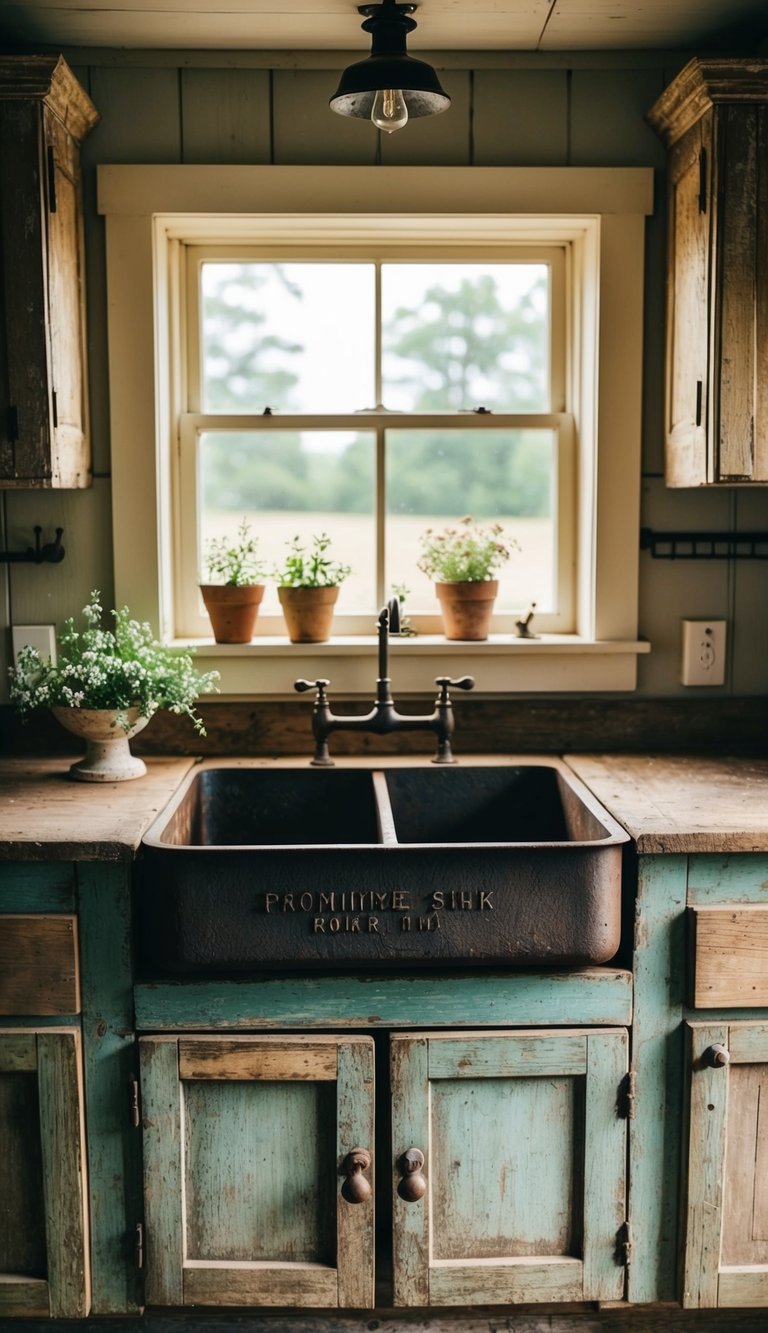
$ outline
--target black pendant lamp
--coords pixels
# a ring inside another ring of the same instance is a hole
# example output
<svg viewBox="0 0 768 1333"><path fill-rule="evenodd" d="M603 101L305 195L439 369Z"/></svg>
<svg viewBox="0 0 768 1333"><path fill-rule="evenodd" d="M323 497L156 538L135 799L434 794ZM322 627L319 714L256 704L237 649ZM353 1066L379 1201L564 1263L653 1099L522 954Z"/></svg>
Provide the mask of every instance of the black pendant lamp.
<svg viewBox="0 0 768 1333"><path fill-rule="evenodd" d="M410 118L439 114L448 108L451 98L443 91L433 67L408 55L406 49L406 35L418 26L410 16L418 6L414 4L400 4L393 0L384 0L380 3L358 6L358 12L367 17L361 28L372 35L372 53L364 60L350 66L343 72L336 92L330 101L331 108L339 114L371 120L380 129L388 133L403 128Z"/></svg>

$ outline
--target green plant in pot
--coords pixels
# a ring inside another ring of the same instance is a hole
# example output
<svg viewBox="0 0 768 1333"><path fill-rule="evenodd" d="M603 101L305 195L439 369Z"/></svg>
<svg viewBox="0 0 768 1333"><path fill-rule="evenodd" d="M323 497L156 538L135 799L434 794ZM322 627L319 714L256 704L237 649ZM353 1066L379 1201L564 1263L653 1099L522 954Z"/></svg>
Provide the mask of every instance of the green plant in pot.
<svg viewBox="0 0 768 1333"><path fill-rule="evenodd" d="M330 554L331 538L325 533L312 536L310 544L303 543L298 534L288 544L288 552L282 565L275 570L274 576L278 586L278 594L291 642L298 643L326 642L330 636L333 615L340 585L351 572L351 567L333 559Z"/></svg>
<svg viewBox="0 0 768 1333"><path fill-rule="evenodd" d="M23 717L36 709L48 708L65 728L86 741L86 756L71 767L70 776L81 781L112 782L145 775L146 765L130 752L129 739L144 727L157 710L164 709L188 716L199 735L206 732L194 705L200 694L216 690L218 672L200 673L194 668L191 653L166 647L156 640L148 623L133 620L127 607L112 612L114 629L101 629L102 611L99 592L94 590L83 612L86 628L79 631L70 616L57 642L57 660L45 659L29 645L20 650L16 667L10 669L10 698Z"/></svg>
<svg viewBox="0 0 768 1333"><path fill-rule="evenodd" d="M492 576L509 558L515 542L503 537L503 528L498 522L481 527L468 515L457 524L437 533L431 527L420 536L421 552L417 567L434 581L436 594L440 603L446 638L450 640L485 640L488 636L493 608L498 589L498 580Z"/></svg>
<svg viewBox="0 0 768 1333"><path fill-rule="evenodd" d="M219 643L247 643L252 639L260 605L264 596L265 586L263 582L264 566L259 557L257 539L251 536L250 525L244 516L233 539L226 536L208 539L205 550L205 565L208 581L200 584L201 594L212 625L215 641Z"/></svg>

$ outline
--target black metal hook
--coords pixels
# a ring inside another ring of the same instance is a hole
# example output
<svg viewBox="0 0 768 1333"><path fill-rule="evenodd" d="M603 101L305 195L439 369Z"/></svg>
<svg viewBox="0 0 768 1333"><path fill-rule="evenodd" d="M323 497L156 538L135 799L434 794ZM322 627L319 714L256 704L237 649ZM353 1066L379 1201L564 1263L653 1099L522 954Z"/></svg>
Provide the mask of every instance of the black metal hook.
<svg viewBox="0 0 768 1333"><path fill-rule="evenodd" d="M61 543L64 528L56 528L54 541L41 545L42 527L38 524L34 528L35 542L34 547L29 547L24 551L10 551L0 552L0 563L59 563L64 559L65 549Z"/></svg>

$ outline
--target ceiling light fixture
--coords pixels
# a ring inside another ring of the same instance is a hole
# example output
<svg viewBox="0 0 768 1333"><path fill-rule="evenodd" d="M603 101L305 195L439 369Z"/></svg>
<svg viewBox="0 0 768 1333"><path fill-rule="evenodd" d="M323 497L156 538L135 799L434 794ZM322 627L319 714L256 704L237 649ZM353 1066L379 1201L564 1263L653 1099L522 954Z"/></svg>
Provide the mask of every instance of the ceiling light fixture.
<svg viewBox="0 0 768 1333"><path fill-rule="evenodd" d="M439 114L448 108L451 98L443 91L433 67L408 55L406 49L406 35L418 26L410 16L419 6L412 4L400 4L393 0L384 0L380 3L358 6L358 12L367 17L361 28L372 35L371 54L364 60L350 66L342 73L338 88L329 103L336 113L356 118L371 119L378 128L388 133L403 128L410 118Z"/></svg>

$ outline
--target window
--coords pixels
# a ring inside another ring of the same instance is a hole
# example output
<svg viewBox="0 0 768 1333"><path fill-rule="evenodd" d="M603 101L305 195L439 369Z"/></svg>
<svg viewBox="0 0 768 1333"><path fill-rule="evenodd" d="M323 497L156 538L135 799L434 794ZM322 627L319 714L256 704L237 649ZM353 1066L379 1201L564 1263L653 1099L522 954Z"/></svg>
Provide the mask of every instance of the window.
<svg viewBox="0 0 768 1333"><path fill-rule="evenodd" d="M334 623L336 633L371 632L378 609L397 587L405 592L410 621L419 632L441 630L433 586L419 570L420 535L427 528L442 529L469 512L480 523L500 523L512 546L512 558L500 571L494 630L511 631L525 606L535 601L539 629L574 630L573 428L565 409L565 247L518 246L444 252L436 259L405 237L399 250L343 257L320 249L267 253L229 247L186 246L187 402L180 419L179 486L181 505L177 573L177 633L201 637L211 633L196 588L207 542L248 518L269 568L280 565L291 537L327 532L335 555L353 571L343 585ZM283 625L274 587L269 585L256 628L261 635L280 634Z"/></svg>
<svg viewBox="0 0 768 1333"><path fill-rule="evenodd" d="M474 671L479 692L632 690L636 679L637 631L644 217L652 208L652 171L644 169L524 168L355 168L101 166L98 205L106 217L115 592L117 600L158 625L168 642L197 640L200 658L222 670L222 692L290 697L295 675L331 675L334 693L371 693L374 614L394 583L406 583L419 635L392 645L397 691L428 692L435 673ZM339 551L357 570L341 608L343 623L329 645L291 646L276 613L252 646L214 646L196 598L202 544L223 513L235 522L251 513L268 559L279 558L282 522L300 515L298 530L357 528L354 555ZM428 585L419 585L409 542L422 527L455 517L457 472L475 518L498 517L520 543L490 641L469 647L445 645ZM450 305L464 282L491 300L493 319L513 334L471 367L458 394L449 373L453 348L438 336L457 314ZM318 380L313 347L333 309L333 353ZM516 638L513 621L529 599L537 601L536 641ZM260 384L247 372L253 339L268 343L259 353ZM513 329L531 318L528 341L516 342ZM268 515L281 516L270 538Z"/></svg>

